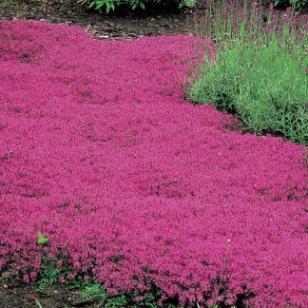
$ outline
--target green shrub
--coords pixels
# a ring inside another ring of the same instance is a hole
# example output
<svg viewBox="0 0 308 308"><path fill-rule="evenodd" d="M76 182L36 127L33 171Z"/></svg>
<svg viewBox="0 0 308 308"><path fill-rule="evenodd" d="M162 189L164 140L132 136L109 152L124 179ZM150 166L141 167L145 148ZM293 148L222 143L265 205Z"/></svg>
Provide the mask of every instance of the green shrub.
<svg viewBox="0 0 308 308"><path fill-rule="evenodd" d="M276 7L281 7L285 8L289 6L293 6L297 9L301 9L307 6L308 4L308 0L272 0L272 2L275 6Z"/></svg>
<svg viewBox="0 0 308 308"><path fill-rule="evenodd" d="M210 34L219 44L215 61L206 60L205 66L201 72L201 76L187 92L188 96L193 102L210 103L220 110L236 112L248 129L256 133L273 133L303 144L308 144L307 66L308 60L305 52L305 46L300 37L296 37L289 23L289 19L279 28L277 23L268 24L272 21L272 16L267 16L268 23L262 24L261 19L262 13L258 17L256 8L253 7L243 15L247 18L234 22L235 12L229 11L229 17L215 16L215 21L212 20ZM237 23L237 27L233 26Z"/></svg>
<svg viewBox="0 0 308 308"><path fill-rule="evenodd" d="M127 5L133 10L137 9L138 8L145 10L147 5L152 3L162 4L163 1L165 5L166 4L177 4L179 7L188 6L190 7L195 5L197 1L198 0L170 0L166 1L160 0L153 1L149 0L77 0L77 2L83 5L87 5L89 8L93 8L98 11L101 12L105 11L108 15L111 11L115 11L119 6L123 5Z"/></svg>

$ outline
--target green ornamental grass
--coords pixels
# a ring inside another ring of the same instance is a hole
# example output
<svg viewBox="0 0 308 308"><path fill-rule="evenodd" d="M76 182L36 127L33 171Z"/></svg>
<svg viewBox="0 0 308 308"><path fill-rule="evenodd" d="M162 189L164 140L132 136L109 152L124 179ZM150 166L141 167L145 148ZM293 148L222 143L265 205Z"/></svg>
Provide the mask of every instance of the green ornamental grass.
<svg viewBox="0 0 308 308"><path fill-rule="evenodd" d="M303 144L308 144L307 75L307 57L305 50L308 41L303 33L295 32L291 25L292 18L296 18L289 9L283 20L277 21L278 16L274 18L271 9L266 16L255 4L250 7L245 2L240 15L235 11L235 7L225 5L224 9L210 8L216 15L209 13L213 24L207 23L209 34L218 43L218 48L215 61L206 59L199 78L187 92L190 99L197 103L210 103L220 110L235 112L244 123L249 131L262 134L270 133L284 137Z"/></svg>

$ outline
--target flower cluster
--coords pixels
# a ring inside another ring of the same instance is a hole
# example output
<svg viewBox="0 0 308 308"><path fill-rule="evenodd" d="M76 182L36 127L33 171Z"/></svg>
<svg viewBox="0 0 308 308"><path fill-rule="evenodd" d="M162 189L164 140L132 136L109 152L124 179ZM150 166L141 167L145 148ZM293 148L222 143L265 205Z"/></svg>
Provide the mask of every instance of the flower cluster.
<svg viewBox="0 0 308 308"><path fill-rule="evenodd" d="M190 63L197 61L206 47L213 57L214 49L212 42L188 36L149 37L131 41L96 41L77 27L24 21L4 22L0 23L0 268L5 277L13 270L22 274L25 282L35 279L45 250L56 257L60 252L68 255L74 270L93 276L106 287L110 295L120 291L147 290L150 282L163 291L164 297L177 297L181 304L198 302L202 305L214 303L235 304L239 298L258 306L281 306L289 303L303 307L307 306L308 275L307 222L304 215L305 185L304 147L278 138L245 134L225 128L236 121L233 116L219 112L210 106L195 106L184 100L181 84L188 72ZM48 244L41 248L36 241L38 232L49 238Z"/></svg>

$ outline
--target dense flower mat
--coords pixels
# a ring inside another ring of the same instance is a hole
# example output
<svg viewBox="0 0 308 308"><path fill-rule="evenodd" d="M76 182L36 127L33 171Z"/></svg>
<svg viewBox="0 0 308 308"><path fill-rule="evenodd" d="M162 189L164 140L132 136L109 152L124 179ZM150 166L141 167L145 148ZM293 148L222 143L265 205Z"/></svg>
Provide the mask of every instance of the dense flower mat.
<svg viewBox="0 0 308 308"><path fill-rule="evenodd" d="M291 304L308 307L307 295L308 285L307 212L304 208L305 182L304 147L278 138L256 136L227 130L225 126L235 121L232 116L219 112L210 106L195 106L184 100L182 84L199 47L205 47L213 53L212 42L198 40L188 36L178 36L145 38L134 41L98 41L89 37L80 28L34 22L0 22L0 264L4 276L15 271L23 274L24 281L35 279L43 255L47 250L56 256L59 251L69 256L75 270L94 275L113 294L120 290L128 292L135 288L146 289L145 283L150 281L165 293L166 297L179 297L181 303L197 301L202 304L216 302L235 303L237 297L248 297L251 303L261 306ZM38 231L49 237L49 245L42 247L36 243ZM218 296L218 288L226 291Z"/></svg>

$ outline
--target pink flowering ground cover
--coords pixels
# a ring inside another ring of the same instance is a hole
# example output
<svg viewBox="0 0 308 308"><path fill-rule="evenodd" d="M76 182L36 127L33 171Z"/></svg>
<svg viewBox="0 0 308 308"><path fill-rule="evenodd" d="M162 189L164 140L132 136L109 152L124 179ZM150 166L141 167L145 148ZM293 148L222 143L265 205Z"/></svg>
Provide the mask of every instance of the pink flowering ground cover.
<svg viewBox="0 0 308 308"><path fill-rule="evenodd" d="M4 22L0 22L0 266L3 277L14 274L27 282L36 279L43 257L48 253L56 258L60 253L68 256L73 268L72 276L82 272L87 277L92 275L112 294L149 289L149 282L162 291L162 301L167 298L178 298L180 305L235 304L240 299L259 307L290 305L308 307L308 284L307 215L305 182L307 174L304 159L305 147L271 136L262 137L227 130L226 125L237 121L232 116L217 111L210 105L195 106L184 100L182 85L190 67L200 56L205 48L213 56L215 48L211 42L187 36L168 36L144 38L133 41L98 41L90 38L81 28L24 21ZM49 238L48 246L37 245L38 231Z"/></svg>

